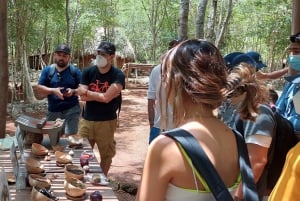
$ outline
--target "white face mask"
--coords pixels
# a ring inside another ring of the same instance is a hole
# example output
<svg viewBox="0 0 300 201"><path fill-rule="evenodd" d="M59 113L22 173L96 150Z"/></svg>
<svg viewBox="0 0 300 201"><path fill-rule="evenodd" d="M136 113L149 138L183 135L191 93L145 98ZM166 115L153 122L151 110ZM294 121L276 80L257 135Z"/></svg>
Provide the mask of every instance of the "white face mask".
<svg viewBox="0 0 300 201"><path fill-rule="evenodd" d="M107 65L107 61L106 58L100 55L97 55L96 58L96 65L101 68L105 67Z"/></svg>

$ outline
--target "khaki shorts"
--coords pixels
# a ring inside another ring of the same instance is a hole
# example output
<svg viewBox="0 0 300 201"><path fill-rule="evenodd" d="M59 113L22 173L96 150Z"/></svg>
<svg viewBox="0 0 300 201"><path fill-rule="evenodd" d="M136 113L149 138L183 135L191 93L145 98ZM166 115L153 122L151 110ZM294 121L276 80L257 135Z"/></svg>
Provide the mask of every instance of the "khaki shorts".
<svg viewBox="0 0 300 201"><path fill-rule="evenodd" d="M114 138L114 133L116 129L117 122L116 118L115 120L103 121L88 121L84 119L81 119L79 125L79 134L83 137L88 139L92 147L93 148L96 142L100 153L101 161L101 163L109 163L109 161L111 161L113 157L116 153L116 144Z"/></svg>

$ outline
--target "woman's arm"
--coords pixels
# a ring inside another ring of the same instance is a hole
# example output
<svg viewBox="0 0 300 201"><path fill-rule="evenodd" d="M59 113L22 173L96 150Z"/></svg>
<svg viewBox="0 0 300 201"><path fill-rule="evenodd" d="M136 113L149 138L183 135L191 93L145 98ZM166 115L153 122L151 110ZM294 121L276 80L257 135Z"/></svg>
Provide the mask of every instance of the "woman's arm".
<svg viewBox="0 0 300 201"><path fill-rule="evenodd" d="M167 187L170 180L170 172L171 174L170 165L170 161L166 158L170 158L170 153L168 147L168 142L172 139L165 139L168 137L163 136L159 136L150 144L148 152L145 160L142 177L140 185L136 199L136 201L164 201L166 196Z"/></svg>

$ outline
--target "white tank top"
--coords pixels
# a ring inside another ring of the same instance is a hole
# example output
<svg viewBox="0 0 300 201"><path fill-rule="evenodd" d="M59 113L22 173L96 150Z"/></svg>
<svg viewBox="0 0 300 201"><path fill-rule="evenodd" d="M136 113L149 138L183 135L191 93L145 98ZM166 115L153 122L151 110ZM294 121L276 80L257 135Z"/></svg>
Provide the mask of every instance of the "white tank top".
<svg viewBox="0 0 300 201"><path fill-rule="evenodd" d="M178 187L170 183L169 183L166 195L166 201L215 201L215 199L212 193L211 192L196 190L186 189ZM233 196L236 189L236 185L235 188L229 189L230 192Z"/></svg>
<svg viewBox="0 0 300 201"><path fill-rule="evenodd" d="M179 145L180 152L181 151L185 158L188 162L192 169L192 172L196 188L198 188L196 190L190 189L186 189L179 187L176 186L170 183L169 182L166 194L166 201L215 201L215 199L212 193L208 190L199 190L198 187L197 182L197 178L199 179L204 186L204 187L208 185L206 183L204 180L199 173L198 173L191 160L188 156L185 151L180 144L176 143ZM239 175L236 182L232 187L228 188L229 192L234 196L235 191L238 185L241 180L241 175Z"/></svg>

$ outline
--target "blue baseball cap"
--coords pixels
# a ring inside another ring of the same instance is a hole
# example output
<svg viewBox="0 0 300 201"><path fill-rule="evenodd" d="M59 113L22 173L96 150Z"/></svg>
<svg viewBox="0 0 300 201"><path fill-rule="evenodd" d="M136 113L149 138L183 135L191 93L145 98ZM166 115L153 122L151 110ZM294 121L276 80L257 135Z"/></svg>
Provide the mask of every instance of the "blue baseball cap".
<svg viewBox="0 0 300 201"><path fill-rule="evenodd" d="M228 68L232 68L235 66L231 64L233 63L232 62L235 57L239 55L243 54L243 52L232 52L224 56L225 63Z"/></svg>
<svg viewBox="0 0 300 201"><path fill-rule="evenodd" d="M115 54L116 49L115 45L110 42L106 41L102 41L99 45L97 49L95 50L106 53L107 54L111 55Z"/></svg>
<svg viewBox="0 0 300 201"><path fill-rule="evenodd" d="M239 65L241 63L246 63L252 67L256 67L256 62L251 57L246 54L240 54L233 58L232 63L233 67Z"/></svg>
<svg viewBox="0 0 300 201"><path fill-rule="evenodd" d="M58 52L62 52L66 54L70 55L71 51L70 47L68 45L64 44L59 44L55 50L56 54Z"/></svg>
<svg viewBox="0 0 300 201"><path fill-rule="evenodd" d="M261 70L259 69L266 67L267 65L262 62L261 56L258 52L252 51L248 51L250 52L245 53L252 58L256 63L256 64L255 66L257 70Z"/></svg>

